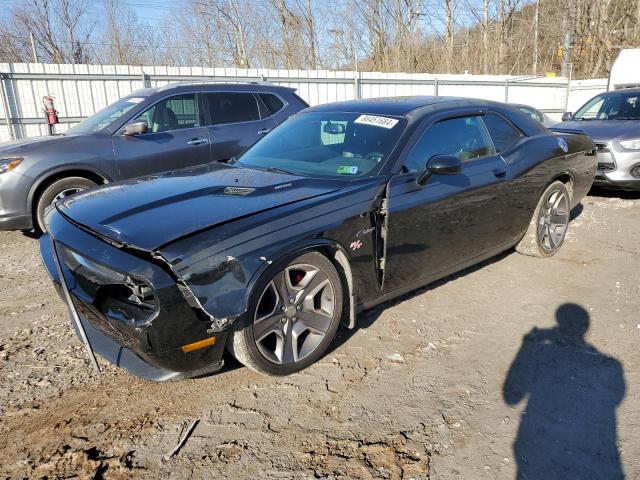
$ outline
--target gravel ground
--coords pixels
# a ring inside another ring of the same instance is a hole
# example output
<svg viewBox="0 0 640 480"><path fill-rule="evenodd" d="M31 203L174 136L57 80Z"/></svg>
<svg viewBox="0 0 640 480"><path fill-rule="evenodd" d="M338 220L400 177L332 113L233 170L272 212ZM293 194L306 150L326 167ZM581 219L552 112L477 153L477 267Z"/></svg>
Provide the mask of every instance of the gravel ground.
<svg viewBox="0 0 640 480"><path fill-rule="evenodd" d="M286 378L265 378L229 361L222 372L202 379L156 384L135 378L108 365L100 376L94 374L40 263L36 241L16 231L0 233L0 477L15 478L185 478L358 478L507 479L520 478L609 479L640 479L640 300L640 201L637 196L588 196L575 213L565 246L555 258L542 260L511 253L360 315L357 330L341 332L328 356L307 370ZM196 419L198 423L184 447L170 459L162 459L176 445L185 427Z"/></svg>

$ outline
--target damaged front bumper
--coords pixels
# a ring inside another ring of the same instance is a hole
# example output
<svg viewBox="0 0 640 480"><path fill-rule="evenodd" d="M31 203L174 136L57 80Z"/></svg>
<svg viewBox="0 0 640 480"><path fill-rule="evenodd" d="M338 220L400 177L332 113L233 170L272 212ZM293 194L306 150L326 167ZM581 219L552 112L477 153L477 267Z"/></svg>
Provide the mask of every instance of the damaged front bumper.
<svg viewBox="0 0 640 480"><path fill-rule="evenodd" d="M169 270L142 252L128 251L109 244L73 225L57 212L50 217L49 232L40 238L40 248L43 262L60 296L65 298L55 261L53 243L71 299L92 350L112 363L146 379L157 381L199 376L218 370L223 366L223 355L228 331L216 327L212 318L190 300L188 291L176 281Z"/></svg>

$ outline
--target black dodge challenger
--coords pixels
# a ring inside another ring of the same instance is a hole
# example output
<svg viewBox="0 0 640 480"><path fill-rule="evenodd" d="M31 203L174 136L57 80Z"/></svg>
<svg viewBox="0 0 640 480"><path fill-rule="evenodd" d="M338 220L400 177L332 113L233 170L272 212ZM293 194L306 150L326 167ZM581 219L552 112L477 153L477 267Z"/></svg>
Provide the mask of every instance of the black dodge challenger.
<svg viewBox="0 0 640 480"><path fill-rule="evenodd" d="M267 374L285 375L309 366L326 351L341 323L353 329L357 312L448 275L511 248L530 255L550 257L563 245L571 210L590 189L596 170L595 146L585 135L554 134L517 108L489 101L440 97L407 97L343 102L309 108L289 119L237 159L113 184L68 197L46 212L48 233L39 239L43 260L61 296L68 302L73 323L95 363L94 352L137 375L155 380L198 376L221 368L225 348L247 367Z"/></svg>

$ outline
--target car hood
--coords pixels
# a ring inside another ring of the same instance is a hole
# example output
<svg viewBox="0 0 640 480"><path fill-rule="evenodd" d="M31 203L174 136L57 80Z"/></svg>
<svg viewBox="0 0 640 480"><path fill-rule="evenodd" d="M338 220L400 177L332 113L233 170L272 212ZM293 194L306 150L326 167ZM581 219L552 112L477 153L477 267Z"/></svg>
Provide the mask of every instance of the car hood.
<svg viewBox="0 0 640 480"><path fill-rule="evenodd" d="M208 165L111 184L75 195L58 204L58 210L72 221L100 235L120 243L150 252L178 239L201 230L252 214L332 192L344 186L346 181L314 179L293 175L213 163Z"/></svg>
<svg viewBox="0 0 640 480"><path fill-rule="evenodd" d="M12 141L0 143L0 158L14 157L35 158L36 160L42 158L55 158L54 153L58 153L62 151L73 152L87 151L86 145L79 142L91 135L83 134L77 135L63 135L35 137ZM20 173L25 173L24 170L26 163L23 163L16 171Z"/></svg>
<svg viewBox="0 0 640 480"><path fill-rule="evenodd" d="M571 132L578 132L587 134L593 141L608 141L629 134L640 135L640 120L591 120L587 121L567 121L559 123L553 126L552 130L559 130Z"/></svg>

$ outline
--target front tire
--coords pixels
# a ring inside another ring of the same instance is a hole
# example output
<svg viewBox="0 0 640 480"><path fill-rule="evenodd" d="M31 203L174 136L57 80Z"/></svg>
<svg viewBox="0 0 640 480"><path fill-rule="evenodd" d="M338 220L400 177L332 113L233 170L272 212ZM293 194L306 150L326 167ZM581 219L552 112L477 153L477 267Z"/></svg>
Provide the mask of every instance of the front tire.
<svg viewBox="0 0 640 480"><path fill-rule="evenodd" d="M272 266L256 285L252 294L247 315L235 322L227 347L237 360L249 368L263 374L279 376L286 375L302 370L321 358L334 338L339 325L343 309L343 296L341 279L334 265L323 255L317 252L309 252Z"/></svg>
<svg viewBox="0 0 640 480"><path fill-rule="evenodd" d="M526 234L516 246L516 250L521 254L538 257L549 257L554 255L561 247L566 237L570 216L570 208L571 202L570 195L564 183L556 181L549 185L542 195L535 210Z"/></svg>
<svg viewBox="0 0 640 480"><path fill-rule="evenodd" d="M44 222L44 213L47 207L56 202L68 196L79 192L86 189L95 187L97 183L82 177L67 177L55 181L44 190L40 196L37 203L35 213L35 229L43 233L46 229Z"/></svg>

